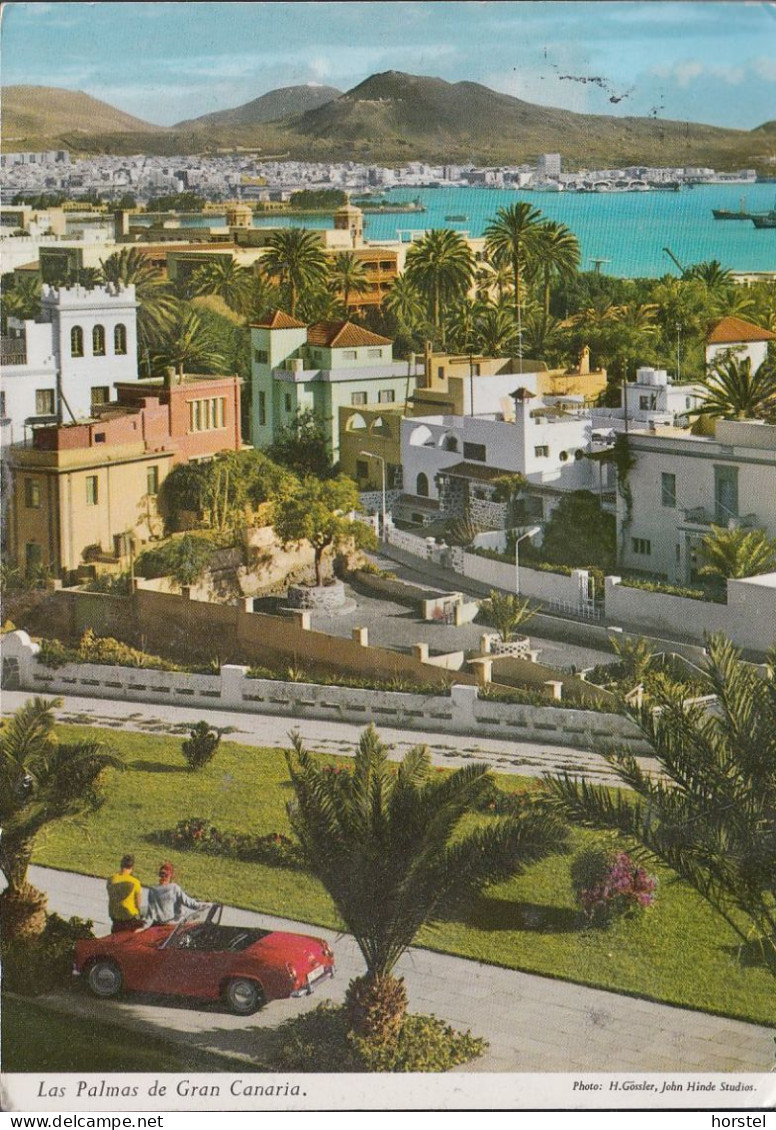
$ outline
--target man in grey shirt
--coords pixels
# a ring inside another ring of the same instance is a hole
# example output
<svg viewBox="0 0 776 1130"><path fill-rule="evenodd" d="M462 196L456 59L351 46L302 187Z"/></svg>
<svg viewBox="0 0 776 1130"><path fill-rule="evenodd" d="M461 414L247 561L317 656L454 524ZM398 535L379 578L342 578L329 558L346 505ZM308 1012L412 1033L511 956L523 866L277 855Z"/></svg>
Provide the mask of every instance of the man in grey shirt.
<svg viewBox="0 0 776 1130"><path fill-rule="evenodd" d="M146 917L149 925L164 925L178 921L184 908L195 910L205 909L209 904L194 899L187 895L177 883L173 882L174 869L170 863L163 863L159 870L159 884L148 890L148 907Z"/></svg>

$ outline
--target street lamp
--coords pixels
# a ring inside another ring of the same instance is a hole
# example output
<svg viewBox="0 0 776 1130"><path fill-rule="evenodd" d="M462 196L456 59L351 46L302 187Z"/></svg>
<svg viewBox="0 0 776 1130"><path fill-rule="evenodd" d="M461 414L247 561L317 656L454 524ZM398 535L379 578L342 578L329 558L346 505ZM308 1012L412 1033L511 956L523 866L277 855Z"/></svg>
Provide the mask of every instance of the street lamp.
<svg viewBox="0 0 776 1130"><path fill-rule="evenodd" d="M381 455L374 453L362 450L359 454L379 461L381 466L381 489L382 503L381 507L382 515L382 541L386 542L387 532L386 501L386 461Z"/></svg>
<svg viewBox="0 0 776 1130"><path fill-rule="evenodd" d="M515 543L515 594L519 597L519 543L528 538L532 538L540 532L541 527L535 525L517 537Z"/></svg>

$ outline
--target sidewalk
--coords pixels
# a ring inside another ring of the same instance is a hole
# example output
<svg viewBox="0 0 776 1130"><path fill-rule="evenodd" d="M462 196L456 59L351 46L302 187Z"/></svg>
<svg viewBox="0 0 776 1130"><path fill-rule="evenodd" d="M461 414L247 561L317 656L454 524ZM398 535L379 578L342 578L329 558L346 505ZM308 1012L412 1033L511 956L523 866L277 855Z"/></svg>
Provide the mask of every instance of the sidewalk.
<svg viewBox="0 0 776 1130"><path fill-rule="evenodd" d="M414 948L402 957L397 973L405 977L412 1012L432 1013L489 1041L490 1050L481 1060L461 1070L483 1072L633 1071L638 1072L767 1072L773 1067L773 1029L659 1004ZM224 922L287 929L324 937L335 951L338 975L311 998L275 1002L251 1018L243 1018L188 1002L160 1005L140 996L117 1001L98 1001L86 994L56 994L49 1003L65 1011L125 1024L128 1028L237 1057L249 1055L260 1058L270 1032L282 1022L328 997L341 1002L349 979L363 971L363 961L352 938L325 929L232 908L225 908ZM29 880L49 895L49 908L62 914L93 918L97 932L108 932L104 879L31 866Z"/></svg>

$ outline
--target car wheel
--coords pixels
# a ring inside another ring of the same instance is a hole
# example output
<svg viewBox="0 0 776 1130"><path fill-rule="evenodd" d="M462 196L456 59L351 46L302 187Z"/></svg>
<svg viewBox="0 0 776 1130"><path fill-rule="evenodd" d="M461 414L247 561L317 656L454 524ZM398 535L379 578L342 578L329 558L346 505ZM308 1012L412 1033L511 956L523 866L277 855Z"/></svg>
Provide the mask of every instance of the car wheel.
<svg viewBox="0 0 776 1130"><path fill-rule="evenodd" d="M223 995L225 1002L231 1011L240 1015L249 1015L257 1011L263 1002L263 992L257 983L246 978L235 978L226 984Z"/></svg>
<svg viewBox="0 0 776 1130"><path fill-rule="evenodd" d="M91 965L88 972L88 983L91 990L96 996L105 999L117 996L121 991L123 984L123 979L121 971L114 961L106 960L98 960Z"/></svg>

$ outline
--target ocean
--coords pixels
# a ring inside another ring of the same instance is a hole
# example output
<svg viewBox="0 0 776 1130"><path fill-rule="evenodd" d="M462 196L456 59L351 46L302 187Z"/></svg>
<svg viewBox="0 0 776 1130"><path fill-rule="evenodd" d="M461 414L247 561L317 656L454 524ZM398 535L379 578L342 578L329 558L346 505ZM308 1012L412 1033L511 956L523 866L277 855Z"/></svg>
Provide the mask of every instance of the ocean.
<svg viewBox="0 0 776 1130"><path fill-rule="evenodd" d="M684 266L716 258L724 267L739 271L776 271L776 229L756 229L750 221L720 221L713 219L712 208L738 210L743 196L746 210L759 213L776 207L776 182L751 185L713 185L682 188L679 192L663 191L591 194L526 192L508 189L446 188L390 190L384 199L401 203L419 198L427 208L425 212L381 215L367 212L365 238L377 240L396 239L399 231L409 240L409 231L448 226L479 237L500 208L524 199L540 210L546 218L566 224L579 238L583 269L592 270L599 258L601 272L618 277L659 277L680 272L664 250L667 246ZM331 216L256 216L254 227L304 226L310 228L333 227ZM213 214L201 223L224 224L224 217ZM466 215L467 221L446 221L447 215Z"/></svg>

